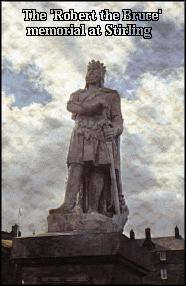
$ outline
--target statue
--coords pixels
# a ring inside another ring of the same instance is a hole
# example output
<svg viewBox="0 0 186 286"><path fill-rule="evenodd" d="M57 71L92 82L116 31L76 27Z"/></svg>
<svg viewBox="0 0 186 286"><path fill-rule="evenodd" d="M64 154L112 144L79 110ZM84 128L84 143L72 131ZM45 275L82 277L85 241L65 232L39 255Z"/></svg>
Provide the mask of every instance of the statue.
<svg viewBox="0 0 186 286"><path fill-rule="evenodd" d="M67 160L68 172L65 197L64 203L59 208L49 210L49 214L64 213L62 214L74 213L101 214L106 216L112 218L114 214L120 214L128 212L128 209L123 198L120 174L120 136L123 130L123 120L120 105L120 97L117 91L103 86L106 67L98 61L91 60L88 65L87 69L85 89L81 89L71 94L69 101L67 103L67 110L72 113L72 117L75 121L75 125L72 132Z"/></svg>

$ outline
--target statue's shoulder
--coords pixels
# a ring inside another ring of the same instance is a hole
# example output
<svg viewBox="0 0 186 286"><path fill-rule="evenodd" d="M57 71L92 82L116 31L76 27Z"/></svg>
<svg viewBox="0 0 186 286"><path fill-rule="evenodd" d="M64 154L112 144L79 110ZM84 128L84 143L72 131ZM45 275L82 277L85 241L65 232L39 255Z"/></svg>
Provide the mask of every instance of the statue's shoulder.
<svg viewBox="0 0 186 286"><path fill-rule="evenodd" d="M113 99L118 98L116 99L120 99L120 96L117 90L109 88L103 87L102 90L102 92L104 92Z"/></svg>
<svg viewBox="0 0 186 286"><path fill-rule="evenodd" d="M104 87L103 86L102 91L106 93L118 94L119 95L117 90L109 88Z"/></svg>
<svg viewBox="0 0 186 286"><path fill-rule="evenodd" d="M74 96L79 95L85 91L85 89L78 89L78 90L72 93L71 92L71 96Z"/></svg>
<svg viewBox="0 0 186 286"><path fill-rule="evenodd" d="M118 92L114 89L109 88L103 87L100 89L104 92L109 93L111 93Z"/></svg>

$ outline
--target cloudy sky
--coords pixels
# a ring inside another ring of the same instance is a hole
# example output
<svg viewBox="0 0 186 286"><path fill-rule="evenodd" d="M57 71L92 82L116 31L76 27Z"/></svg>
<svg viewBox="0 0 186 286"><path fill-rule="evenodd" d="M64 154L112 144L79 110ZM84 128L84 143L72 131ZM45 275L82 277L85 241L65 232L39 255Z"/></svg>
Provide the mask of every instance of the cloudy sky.
<svg viewBox="0 0 186 286"><path fill-rule="evenodd" d="M2 1L2 147L2 230L10 231L13 224L18 222L18 211L21 207L20 228L22 235L31 235L35 229L36 234L45 232L49 208L56 208L63 202L67 172L66 160L70 137L74 122L65 107L71 93L84 86L87 63L93 59L102 61L107 67L105 82L106 87L117 89L121 97L121 104L124 121L124 131L121 137L121 161L123 193L130 212L129 219L123 232L128 236L131 229L134 230L136 238L144 237L146 227L151 227L152 237L174 235L174 226L178 226L183 237L184 235L184 79L184 2L175 1L171 2L103 2L44 2L16 2ZM89 27L101 26L102 36L62 36L26 36L26 27L65 27L71 24L78 26L85 23L86 33ZM104 9L122 14L122 9L130 9L134 12L156 12L163 9L158 21L100 21L99 12ZM122 24L125 28L128 23L141 27L152 27L152 39L145 39L141 36L104 36L105 24ZM69 22L64 21L54 22L49 9L62 9L64 13L72 9L77 12L90 12L94 9L98 18L96 22L87 21ZM47 21L24 21L23 9L34 9L38 12L47 12Z"/></svg>

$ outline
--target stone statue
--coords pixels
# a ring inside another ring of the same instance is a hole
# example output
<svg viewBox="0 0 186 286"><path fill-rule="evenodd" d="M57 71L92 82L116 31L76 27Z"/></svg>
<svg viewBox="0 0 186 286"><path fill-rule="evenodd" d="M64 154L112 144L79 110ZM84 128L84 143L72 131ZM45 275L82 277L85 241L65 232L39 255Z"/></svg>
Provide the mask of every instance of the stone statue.
<svg viewBox="0 0 186 286"><path fill-rule="evenodd" d="M81 89L71 94L70 98L67 104L67 110L72 113L72 117L75 121L75 125L72 132L67 160L68 172L65 197L64 203L59 208L49 210L49 214L65 214L74 213L99 214L112 218L115 213L119 215L124 212L128 214L128 209L123 198L120 174L120 136L123 130L123 120L120 105L120 97L117 91L103 86L106 67L98 61L91 60L88 65L87 69L85 89Z"/></svg>

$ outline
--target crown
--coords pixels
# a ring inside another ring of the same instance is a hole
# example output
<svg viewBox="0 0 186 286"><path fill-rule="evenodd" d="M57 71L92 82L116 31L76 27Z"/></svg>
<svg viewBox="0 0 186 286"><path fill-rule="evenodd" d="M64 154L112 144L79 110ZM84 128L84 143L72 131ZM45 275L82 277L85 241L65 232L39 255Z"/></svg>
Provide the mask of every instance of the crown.
<svg viewBox="0 0 186 286"><path fill-rule="evenodd" d="M101 77L104 78L105 72L106 72L106 68L103 63L100 63L99 59L98 61L92 60L92 61L88 63L87 69L89 70L91 68L96 68L100 70Z"/></svg>

